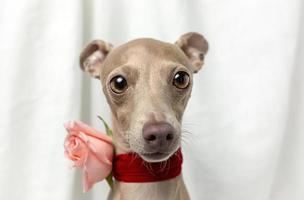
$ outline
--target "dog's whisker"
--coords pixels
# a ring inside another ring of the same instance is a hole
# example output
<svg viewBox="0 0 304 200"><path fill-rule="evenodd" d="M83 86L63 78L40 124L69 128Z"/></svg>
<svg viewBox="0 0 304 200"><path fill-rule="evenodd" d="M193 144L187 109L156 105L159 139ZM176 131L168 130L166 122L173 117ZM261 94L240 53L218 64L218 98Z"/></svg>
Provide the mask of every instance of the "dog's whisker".
<svg viewBox="0 0 304 200"><path fill-rule="evenodd" d="M167 170L168 168L167 173L169 173L169 170L171 166L171 160L169 160L168 162L168 166Z"/></svg>
<svg viewBox="0 0 304 200"><path fill-rule="evenodd" d="M190 143L186 140L184 139L182 139L182 142L183 146L191 147Z"/></svg>
<svg viewBox="0 0 304 200"><path fill-rule="evenodd" d="M167 160L164 161L160 163L162 164L160 165L161 167L160 171L162 171L166 168Z"/></svg>
<svg viewBox="0 0 304 200"><path fill-rule="evenodd" d="M182 133L191 134L192 134L192 132L184 128L182 129Z"/></svg>

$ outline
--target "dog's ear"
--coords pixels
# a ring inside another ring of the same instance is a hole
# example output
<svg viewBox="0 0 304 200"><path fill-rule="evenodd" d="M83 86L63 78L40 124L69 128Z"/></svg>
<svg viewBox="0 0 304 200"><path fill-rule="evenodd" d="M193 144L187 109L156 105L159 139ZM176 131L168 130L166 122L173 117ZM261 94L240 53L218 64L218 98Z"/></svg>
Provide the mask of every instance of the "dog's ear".
<svg viewBox="0 0 304 200"><path fill-rule="evenodd" d="M194 73L198 72L202 67L204 63L204 59L206 54L208 50L208 43L204 37L200 34L194 32L190 32L181 36L175 44L184 52L189 59L191 63L194 68Z"/></svg>
<svg viewBox="0 0 304 200"><path fill-rule="evenodd" d="M101 40L95 40L88 44L87 46L82 52L80 56L80 66L82 70L89 73L92 77L100 79L100 74L101 66L104 61L106 57L113 47L112 45Z"/></svg>

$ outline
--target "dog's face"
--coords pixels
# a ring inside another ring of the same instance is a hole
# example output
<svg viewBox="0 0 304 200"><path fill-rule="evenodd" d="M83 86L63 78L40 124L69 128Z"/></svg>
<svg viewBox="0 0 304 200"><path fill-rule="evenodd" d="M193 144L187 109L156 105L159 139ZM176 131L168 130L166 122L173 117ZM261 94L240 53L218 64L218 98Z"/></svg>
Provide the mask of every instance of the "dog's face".
<svg viewBox="0 0 304 200"><path fill-rule="evenodd" d="M100 79L102 84L104 93L111 108L113 114L114 132L114 139L116 146L126 152L134 152L138 154L145 160L149 162L163 161L167 159L180 147L181 135L181 124L182 116L191 93L193 73L197 72L203 65L203 60L208 48L206 40L200 35L196 33L189 33L184 35L174 44L166 43L151 39L137 39L113 49L111 45L101 41L94 41L83 51L80 61L83 70L88 72L93 76Z"/></svg>

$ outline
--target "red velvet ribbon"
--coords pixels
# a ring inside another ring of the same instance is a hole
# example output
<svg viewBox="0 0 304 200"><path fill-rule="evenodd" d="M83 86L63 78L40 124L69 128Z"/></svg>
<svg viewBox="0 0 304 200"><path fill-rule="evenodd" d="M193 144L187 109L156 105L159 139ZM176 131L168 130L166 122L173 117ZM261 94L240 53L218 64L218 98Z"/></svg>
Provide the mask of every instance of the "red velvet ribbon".
<svg viewBox="0 0 304 200"><path fill-rule="evenodd" d="M171 156L167 161L153 163L149 163L145 161L139 156L133 153L115 155L113 169L113 174L114 178L118 181L125 182L135 182L139 183L146 182L155 182L162 181L174 178L181 174L182 165L183 159L181 149L178 149L176 153Z"/></svg>

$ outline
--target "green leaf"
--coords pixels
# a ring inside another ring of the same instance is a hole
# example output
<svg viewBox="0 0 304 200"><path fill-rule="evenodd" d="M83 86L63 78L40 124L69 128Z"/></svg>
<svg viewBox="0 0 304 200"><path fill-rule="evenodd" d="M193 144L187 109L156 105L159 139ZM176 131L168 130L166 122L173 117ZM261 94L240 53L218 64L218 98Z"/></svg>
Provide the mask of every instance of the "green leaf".
<svg viewBox="0 0 304 200"><path fill-rule="evenodd" d="M106 134L111 137L112 137L113 133L112 135L112 130L111 130L105 121L101 116L97 116L103 123L106 130Z"/></svg>
<svg viewBox="0 0 304 200"><path fill-rule="evenodd" d="M113 136L112 131L109 127L107 123L105 121L101 116L96 116L103 122L106 132L106 134L111 137ZM113 188L113 176L112 171L106 178L106 180L111 189Z"/></svg>
<svg viewBox="0 0 304 200"><path fill-rule="evenodd" d="M106 178L106 180L111 189L113 189L113 176L112 171Z"/></svg>

